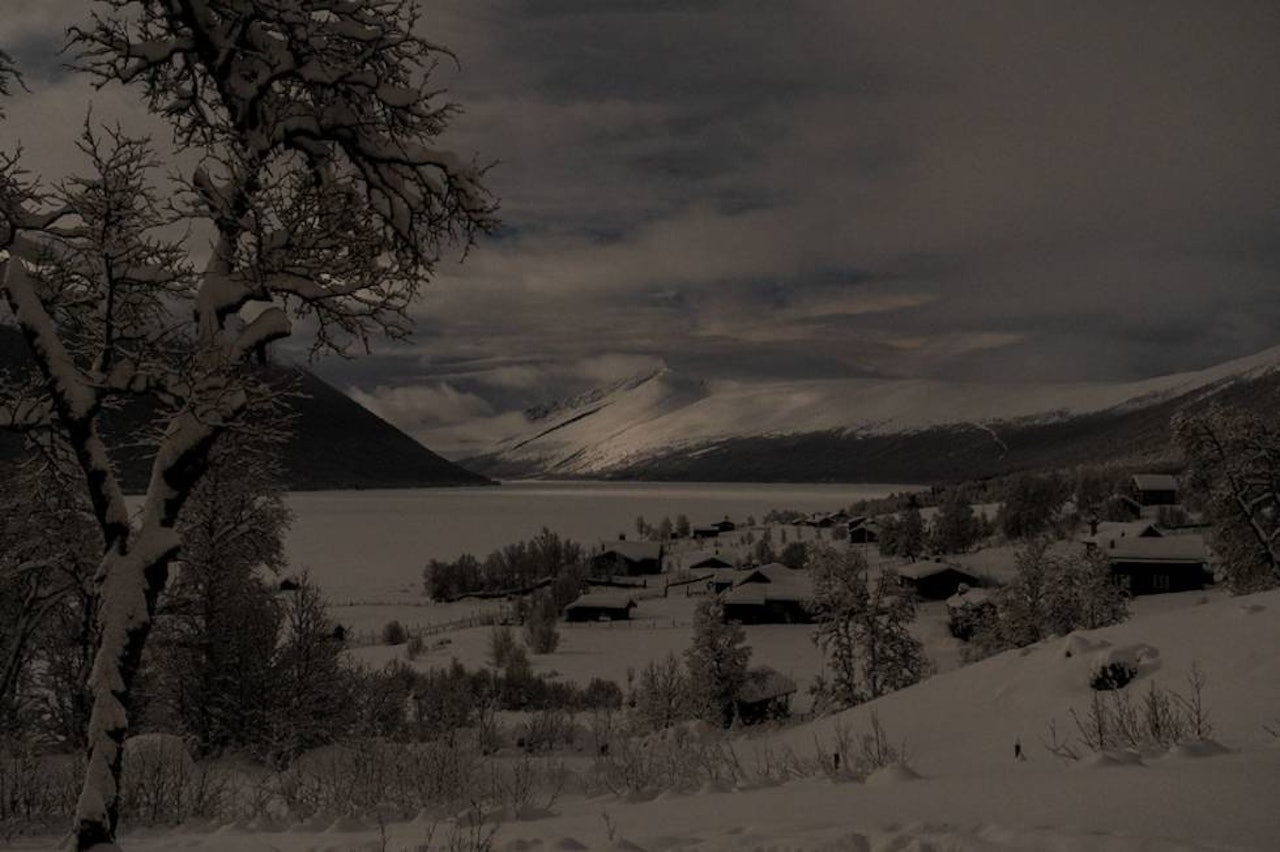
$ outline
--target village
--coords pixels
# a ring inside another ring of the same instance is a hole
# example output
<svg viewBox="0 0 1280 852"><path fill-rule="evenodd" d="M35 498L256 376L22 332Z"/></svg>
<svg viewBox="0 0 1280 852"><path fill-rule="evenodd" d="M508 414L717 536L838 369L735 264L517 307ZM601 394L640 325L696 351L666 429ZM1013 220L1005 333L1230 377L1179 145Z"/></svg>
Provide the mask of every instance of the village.
<svg viewBox="0 0 1280 852"><path fill-rule="evenodd" d="M647 665L684 652L691 642L695 608L701 601L716 599L726 622L741 626L751 649L751 675L737 704L741 721L808 715L815 708L810 686L827 671L827 662L814 641L814 579L806 557L818 547L859 554L872 577L888 572L914 605L913 635L921 642L931 675L950 671L984 655L971 646L975 625L997 617L994 594L1015 576L1026 541L1009 539L996 528L999 503L973 505L973 539L947 553L931 552L927 532L938 523L939 506L919 510L925 534L918 554L886 553L882 536L897 521L894 514L855 514L846 509L807 513L777 511L762 517L699 519L652 525L638 518L636 528L589 545L586 589L559 611L560 646L552 653L531 655L532 670L540 677L585 685L597 677L628 686ZM1176 477L1166 474L1134 474L1102 503L1106 521L1093 512L1085 517L1072 499L1057 507L1047 552L1059 556L1086 555L1105 561L1111 581L1135 611L1190 605L1213 588L1215 565L1202 523L1182 506ZM491 623L520 623L513 610L525 596L486 595L404 613L406 635L443 636L411 659L404 646L388 647L379 641L376 609L363 611L364 638L348 651L354 661L379 667L397 659L416 668L438 667L455 660L470 668L488 664ZM461 610L468 614L461 620L440 621Z"/></svg>

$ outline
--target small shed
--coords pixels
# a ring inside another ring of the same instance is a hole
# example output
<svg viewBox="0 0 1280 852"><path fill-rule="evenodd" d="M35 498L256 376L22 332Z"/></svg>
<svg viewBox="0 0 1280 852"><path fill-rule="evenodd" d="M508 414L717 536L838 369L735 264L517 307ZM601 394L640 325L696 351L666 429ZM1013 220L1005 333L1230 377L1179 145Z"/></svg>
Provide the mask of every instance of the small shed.
<svg viewBox="0 0 1280 852"><path fill-rule="evenodd" d="M630 620L631 612L637 605L631 595L623 592L601 591L593 591L584 594L565 607L564 616L566 621L575 622Z"/></svg>
<svg viewBox="0 0 1280 852"><path fill-rule="evenodd" d="M789 716L790 712L789 704L791 696L797 691L797 683L769 666L759 666L750 669L735 699L735 708L738 719L745 724L753 724Z"/></svg>
<svg viewBox="0 0 1280 852"><path fill-rule="evenodd" d="M660 574L662 570L665 551L662 543L643 541L623 541L604 542L595 555L591 557L592 573L598 575L613 575L634 576Z"/></svg>
<svg viewBox="0 0 1280 852"><path fill-rule="evenodd" d="M1203 537L1193 534L1160 537L1112 539L1103 550L1107 558L1112 576L1116 583L1133 595L1155 594L1203 589L1211 579L1208 568L1208 553Z"/></svg>
<svg viewBox="0 0 1280 852"><path fill-rule="evenodd" d="M718 533L722 533L733 532L736 528L736 524L727 518L727 517L710 525L712 527L716 529Z"/></svg>
<svg viewBox="0 0 1280 852"><path fill-rule="evenodd" d="M972 588L962 585L955 594L945 600L948 614L948 629L953 636L964 641L970 640L982 625L994 619L996 607L990 591L979 588Z"/></svg>
<svg viewBox="0 0 1280 852"><path fill-rule="evenodd" d="M1131 490L1132 496L1141 506L1175 505L1179 503L1178 492L1178 485L1175 477L1168 474L1134 474L1131 479Z"/></svg>
<svg viewBox="0 0 1280 852"><path fill-rule="evenodd" d="M950 563L931 561L921 561L895 568L901 586L912 590L917 596L929 600L945 600L956 594L962 584L972 587L979 584L979 578Z"/></svg>
<svg viewBox="0 0 1280 852"><path fill-rule="evenodd" d="M852 544L869 544L878 542L879 528L875 520L867 518L861 518L850 521L848 525L848 542Z"/></svg>

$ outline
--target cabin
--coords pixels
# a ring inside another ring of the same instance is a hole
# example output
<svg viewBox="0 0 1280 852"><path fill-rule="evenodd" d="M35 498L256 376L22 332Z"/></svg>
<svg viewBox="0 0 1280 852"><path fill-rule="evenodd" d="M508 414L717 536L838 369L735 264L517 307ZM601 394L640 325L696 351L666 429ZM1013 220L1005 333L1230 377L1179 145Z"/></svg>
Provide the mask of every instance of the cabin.
<svg viewBox="0 0 1280 852"><path fill-rule="evenodd" d="M775 561L739 574L732 588L722 594L721 598L726 622L748 624L812 624L811 604L813 597L812 581L808 570L795 570Z"/></svg>
<svg viewBox="0 0 1280 852"><path fill-rule="evenodd" d="M631 595L624 592L592 591L581 595L564 609L564 619L568 622L615 621L630 620L631 612L637 605Z"/></svg>
<svg viewBox="0 0 1280 852"><path fill-rule="evenodd" d="M952 564L932 561L922 561L895 568L901 586L914 592L918 597L928 600L945 600L956 594L962 584L970 587L977 586L980 582L977 577Z"/></svg>
<svg viewBox="0 0 1280 852"><path fill-rule="evenodd" d="M718 533L726 533L735 531L737 525L726 517L722 520L713 523L710 526L716 529Z"/></svg>
<svg viewBox="0 0 1280 852"><path fill-rule="evenodd" d="M661 542L633 541L619 540L602 544L596 554L591 557L591 572L598 576L620 575L629 576L654 575L662 572L665 551Z"/></svg>
<svg viewBox="0 0 1280 852"><path fill-rule="evenodd" d="M790 715L790 698L798 690L795 682L769 666L757 666L747 671L745 680L738 690L735 699L735 710L738 720L745 724L756 724L767 721L784 718Z"/></svg>
<svg viewBox="0 0 1280 852"><path fill-rule="evenodd" d="M1130 487L1131 497L1144 507L1167 505L1175 505L1179 504L1178 491L1178 485L1175 477L1168 474L1136 474L1131 477Z"/></svg>
<svg viewBox="0 0 1280 852"><path fill-rule="evenodd" d="M1140 595L1200 590L1213 580L1208 567L1208 551L1201 535L1184 535L1153 537L1126 537L1108 540L1105 547L1098 545L1107 558L1113 581L1132 595Z"/></svg>
<svg viewBox="0 0 1280 852"><path fill-rule="evenodd" d="M847 538L850 544L870 544L878 542L879 529L875 519L860 518L849 521Z"/></svg>
<svg viewBox="0 0 1280 852"><path fill-rule="evenodd" d="M691 528L691 537L695 539L708 539L717 538L720 533L719 528L713 525L703 525L699 526L695 526Z"/></svg>

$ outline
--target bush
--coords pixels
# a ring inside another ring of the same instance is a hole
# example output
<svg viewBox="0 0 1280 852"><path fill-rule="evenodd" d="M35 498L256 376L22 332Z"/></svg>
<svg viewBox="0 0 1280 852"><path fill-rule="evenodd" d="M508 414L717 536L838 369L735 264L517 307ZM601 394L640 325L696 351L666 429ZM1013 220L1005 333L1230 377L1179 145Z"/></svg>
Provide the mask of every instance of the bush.
<svg viewBox="0 0 1280 852"><path fill-rule="evenodd" d="M1120 661L1113 661L1102 666L1095 670L1090 679L1090 687L1096 691L1107 691L1121 689L1134 679L1137 674L1137 669L1127 663Z"/></svg>
<svg viewBox="0 0 1280 852"><path fill-rule="evenodd" d="M409 637L407 644L406 652L409 659L413 660L425 652L426 647L425 640L421 634L414 634Z"/></svg>
<svg viewBox="0 0 1280 852"><path fill-rule="evenodd" d="M556 625L559 612L555 602L551 595L546 593L539 593L534 599L525 624L525 642L534 654L548 654L554 652L558 646L560 635Z"/></svg>
<svg viewBox="0 0 1280 852"><path fill-rule="evenodd" d="M408 638L406 628L397 620L393 620L386 623L383 627L381 633L381 640L383 644L393 646L404 644Z"/></svg>

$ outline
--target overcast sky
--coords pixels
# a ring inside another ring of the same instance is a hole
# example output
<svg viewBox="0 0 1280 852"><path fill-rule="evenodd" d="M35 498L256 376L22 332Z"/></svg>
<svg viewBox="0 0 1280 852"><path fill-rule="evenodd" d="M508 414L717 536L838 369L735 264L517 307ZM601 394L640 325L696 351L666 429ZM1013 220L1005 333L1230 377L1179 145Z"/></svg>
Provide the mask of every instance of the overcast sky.
<svg viewBox="0 0 1280 852"><path fill-rule="evenodd" d="M462 68L443 68L441 82L466 110L444 140L461 153L499 161L488 182L502 203L503 230L460 265L447 261L420 306L414 344L354 363L324 362L319 370L416 433L454 447L464 435L481 441L516 424L520 407L663 364L706 378L922 376L1009 381L1128 379L1199 367L1280 344L1280 3L1126 0L1080 2L575 0L439 0L425 4L424 32L457 51ZM124 91L91 92L86 82L57 70L63 28L92 4L67 0L4 0L0 43L21 62L31 91L11 101L0 143L24 142L32 170L58 175L72 162L71 137L92 95L95 117L120 117L128 126L158 128Z"/></svg>

